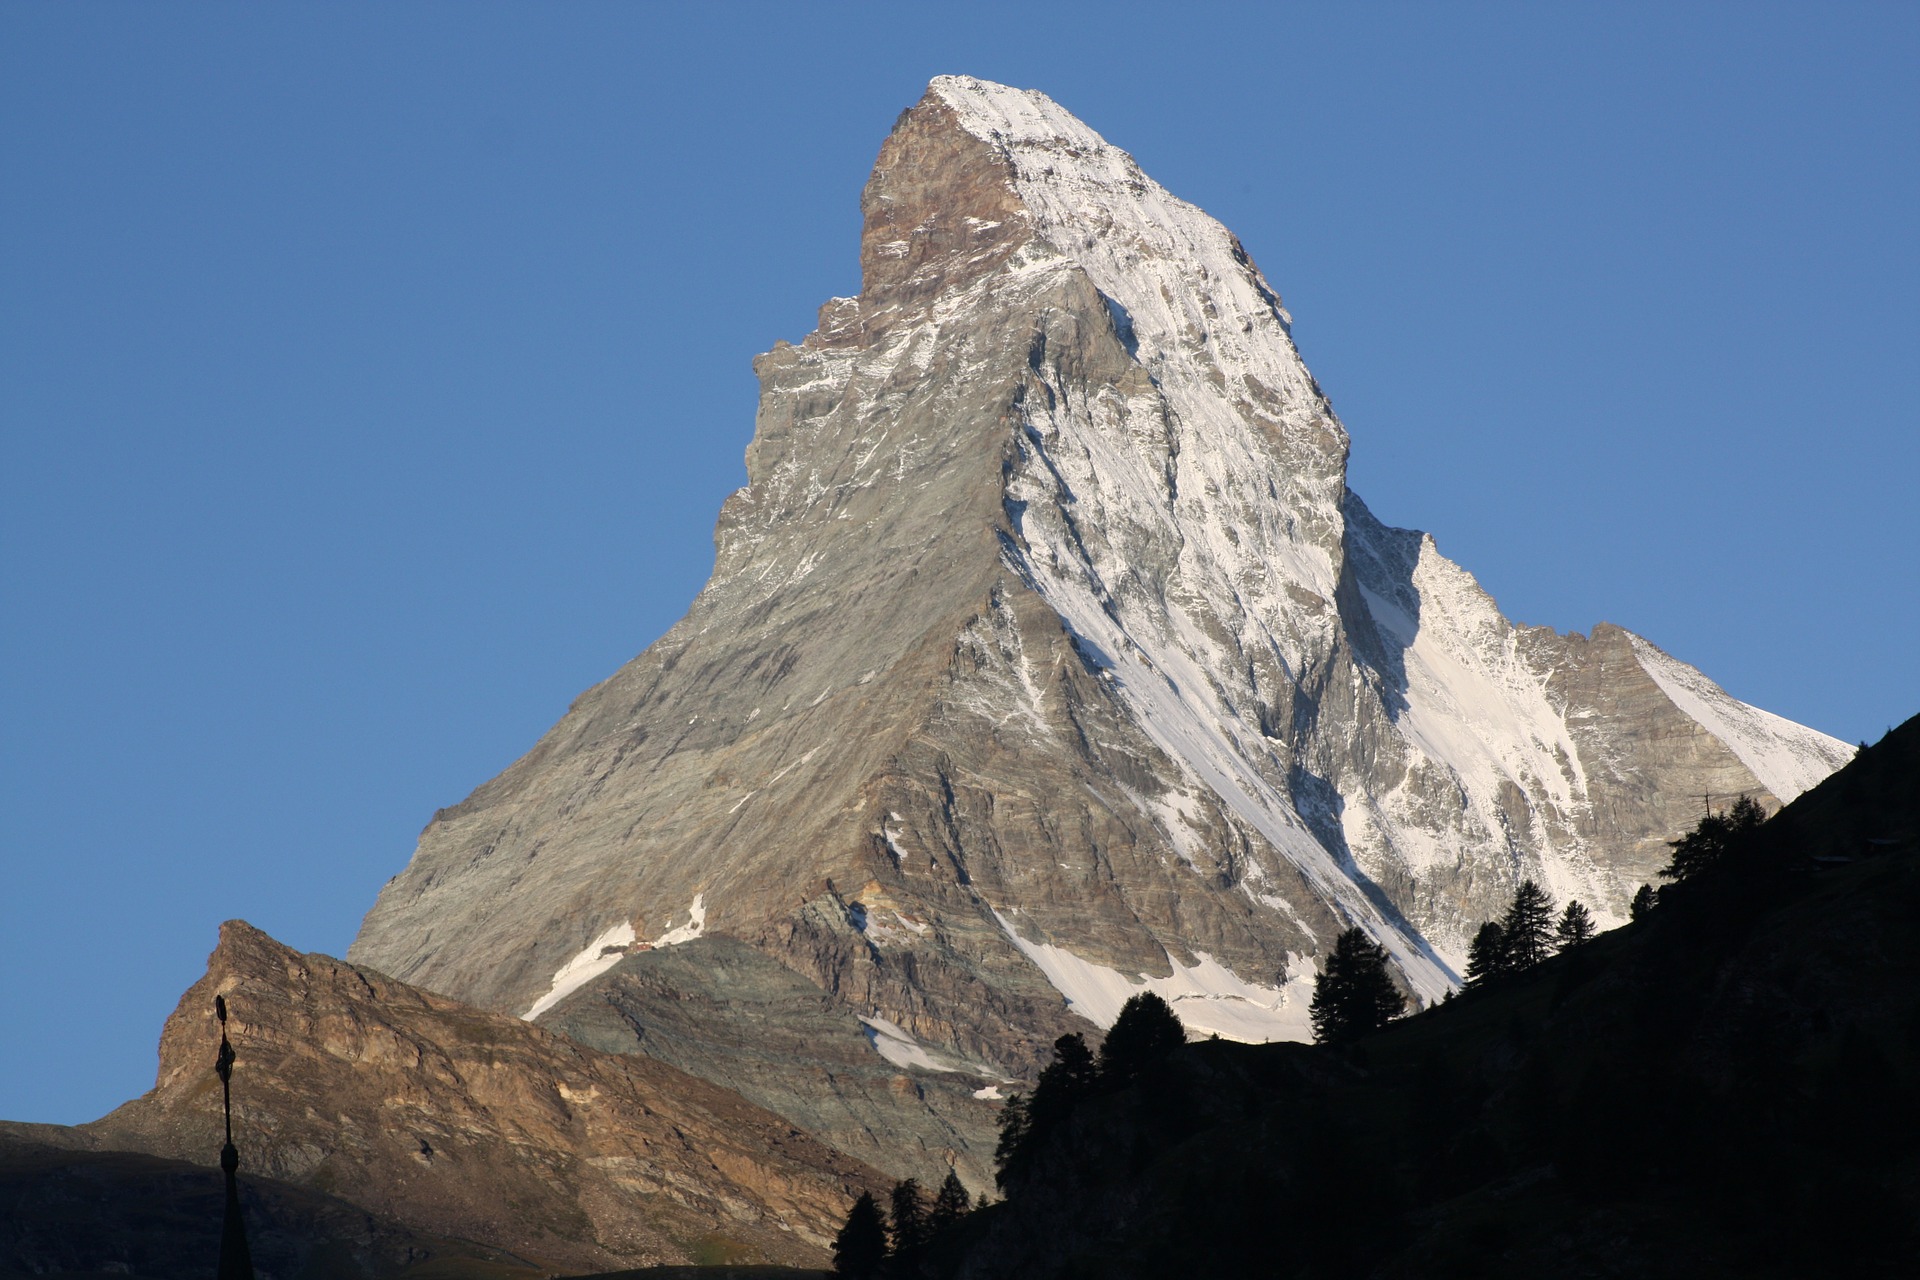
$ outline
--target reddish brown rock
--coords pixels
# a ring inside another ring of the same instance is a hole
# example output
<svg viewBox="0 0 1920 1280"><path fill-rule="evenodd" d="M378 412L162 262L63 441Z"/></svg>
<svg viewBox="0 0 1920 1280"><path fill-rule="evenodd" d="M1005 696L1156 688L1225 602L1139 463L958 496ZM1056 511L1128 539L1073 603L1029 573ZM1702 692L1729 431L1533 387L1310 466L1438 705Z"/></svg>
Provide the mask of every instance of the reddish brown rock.
<svg viewBox="0 0 1920 1280"><path fill-rule="evenodd" d="M226 997L238 1060L234 1075L235 1124L243 1171L318 1190L420 1230L491 1244L550 1268L575 1271L694 1261L760 1261L817 1266L854 1196L885 1185L880 1176L734 1094L648 1058L599 1053L516 1018L480 1011L331 957L298 954L242 921L225 924L205 977L188 991L163 1030L156 1088L83 1129L101 1147L211 1163L221 1143L220 1087L211 1067L219 1036L213 997Z"/></svg>

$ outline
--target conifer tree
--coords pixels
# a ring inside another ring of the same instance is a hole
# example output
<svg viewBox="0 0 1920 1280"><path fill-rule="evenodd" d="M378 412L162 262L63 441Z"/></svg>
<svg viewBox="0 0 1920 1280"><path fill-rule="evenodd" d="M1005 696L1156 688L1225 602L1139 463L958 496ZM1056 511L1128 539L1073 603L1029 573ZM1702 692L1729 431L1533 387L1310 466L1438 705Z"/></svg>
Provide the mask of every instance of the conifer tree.
<svg viewBox="0 0 1920 1280"><path fill-rule="evenodd" d="M1554 928L1554 942L1556 951L1565 952L1591 939L1596 931L1590 912L1579 900L1570 900Z"/></svg>
<svg viewBox="0 0 1920 1280"><path fill-rule="evenodd" d="M1146 1069L1185 1043L1185 1029L1168 1003L1157 994L1149 991L1135 995L1127 1001L1105 1038L1099 1054L1099 1079L1104 1084L1124 1084L1135 1079Z"/></svg>
<svg viewBox="0 0 1920 1280"><path fill-rule="evenodd" d="M1658 895L1651 885L1643 884L1636 892L1629 905L1630 920L1637 921L1642 919L1655 907Z"/></svg>
<svg viewBox="0 0 1920 1280"><path fill-rule="evenodd" d="M1674 850L1671 863L1659 873L1663 878L1679 882L1724 862L1732 851L1767 819L1764 810L1751 798L1742 795L1727 811L1706 814L1694 830L1668 845Z"/></svg>
<svg viewBox="0 0 1920 1280"><path fill-rule="evenodd" d="M928 1233L930 1237L935 1237L952 1226L969 1213L972 1206L967 1192L954 1170L950 1169L939 1190L928 1216Z"/></svg>
<svg viewBox="0 0 1920 1280"><path fill-rule="evenodd" d="M1318 1043L1344 1043L1376 1029L1405 1010L1405 998L1391 981L1386 950L1369 939L1363 930L1355 926L1340 934L1321 974L1317 978L1309 1013Z"/></svg>
<svg viewBox="0 0 1920 1280"><path fill-rule="evenodd" d="M922 1190L916 1179L910 1177L894 1185L891 1196L891 1242L893 1254L897 1257L916 1253L930 1235L926 1202Z"/></svg>
<svg viewBox="0 0 1920 1280"><path fill-rule="evenodd" d="M1521 883L1505 917L1501 922L1503 946L1508 967L1513 971L1524 971L1540 963L1550 955L1554 917L1552 899L1529 878Z"/></svg>
<svg viewBox="0 0 1920 1280"><path fill-rule="evenodd" d="M1030 1139L1038 1138L1061 1124L1082 1098L1092 1091L1097 1075L1094 1058L1081 1033L1072 1033L1055 1040L1053 1060L1041 1074L1027 1108L1027 1119Z"/></svg>
<svg viewBox="0 0 1920 1280"><path fill-rule="evenodd" d="M1081 1034L1075 1032L1055 1040L1053 1061L1043 1071L1030 1098L1012 1098L1002 1112L1000 1138L996 1150L996 1179L1003 1188L1019 1181L1039 1144L1069 1118L1079 1101L1093 1091L1097 1077L1095 1061Z"/></svg>
<svg viewBox="0 0 1920 1280"><path fill-rule="evenodd" d="M1507 970L1507 962L1503 929L1498 921L1489 921L1482 924L1471 942L1465 978L1468 986L1476 986Z"/></svg>
<svg viewBox="0 0 1920 1280"><path fill-rule="evenodd" d="M846 1221L834 1240L833 1251L835 1274L853 1280L874 1280L879 1276L887 1256L887 1227L881 1211L871 1194L863 1192L850 1210Z"/></svg>
<svg viewBox="0 0 1920 1280"><path fill-rule="evenodd" d="M1000 1115L998 1137L994 1157L996 1184L1004 1189L1021 1164L1020 1155L1025 1145L1029 1131L1027 1099L1023 1094L1016 1093L1006 1100Z"/></svg>

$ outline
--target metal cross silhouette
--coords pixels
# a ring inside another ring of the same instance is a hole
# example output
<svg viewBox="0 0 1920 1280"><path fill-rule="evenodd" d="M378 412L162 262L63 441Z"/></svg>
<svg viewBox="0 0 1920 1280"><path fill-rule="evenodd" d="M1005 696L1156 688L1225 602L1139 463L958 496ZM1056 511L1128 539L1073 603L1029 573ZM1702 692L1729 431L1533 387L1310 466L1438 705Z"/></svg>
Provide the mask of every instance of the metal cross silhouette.
<svg viewBox="0 0 1920 1280"><path fill-rule="evenodd" d="M226 1028L228 1013L224 996L215 997L215 1011L221 1027L221 1040L215 1068L223 1087L223 1110L226 1138L219 1158L225 1181L225 1205L217 1273L217 1280L253 1280L254 1274L242 1219L237 1187L238 1154L232 1138L231 1079L236 1056L229 1041Z"/></svg>

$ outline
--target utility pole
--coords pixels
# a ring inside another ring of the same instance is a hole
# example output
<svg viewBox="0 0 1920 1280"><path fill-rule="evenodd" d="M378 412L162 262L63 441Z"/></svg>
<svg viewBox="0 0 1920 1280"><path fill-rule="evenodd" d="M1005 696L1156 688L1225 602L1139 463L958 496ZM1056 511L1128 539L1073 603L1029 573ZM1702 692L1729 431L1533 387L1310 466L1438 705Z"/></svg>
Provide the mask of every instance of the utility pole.
<svg viewBox="0 0 1920 1280"><path fill-rule="evenodd" d="M221 1151L220 1162L225 1182L225 1202L217 1276L217 1280L255 1280L243 1224L237 1186L238 1153L233 1141L230 1084L235 1055L227 1036L226 1026L228 1014L224 997L216 995L215 1009L221 1028L221 1041L215 1067L223 1086L223 1110L225 1125L225 1142Z"/></svg>

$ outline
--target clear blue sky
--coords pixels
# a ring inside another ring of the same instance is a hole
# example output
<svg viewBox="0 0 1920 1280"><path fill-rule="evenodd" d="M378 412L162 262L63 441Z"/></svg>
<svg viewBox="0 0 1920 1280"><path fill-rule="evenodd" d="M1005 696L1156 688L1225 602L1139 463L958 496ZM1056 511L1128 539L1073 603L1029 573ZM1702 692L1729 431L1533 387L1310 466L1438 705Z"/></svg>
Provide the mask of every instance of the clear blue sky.
<svg viewBox="0 0 1920 1280"><path fill-rule="evenodd" d="M1920 8L1910 5L955 5L20 4L0 1L0 1097L0 1118L83 1121L150 1086L160 1022L200 971L221 919L241 915L297 947L339 954L426 820L524 752L576 694L643 648L679 616L711 568L710 528L752 431L754 353L805 333L821 300L855 290L859 186L890 123L937 72L966 72L1047 91L1239 234L1294 311L1301 348L1353 434L1352 484L1386 521L1431 530L1517 620L1581 630L1604 618L1638 630L1750 701L1853 741L1918 712L1920 383Z"/></svg>

